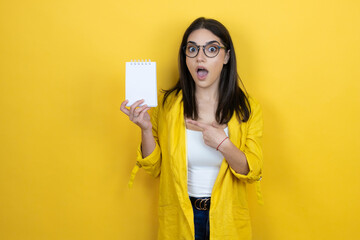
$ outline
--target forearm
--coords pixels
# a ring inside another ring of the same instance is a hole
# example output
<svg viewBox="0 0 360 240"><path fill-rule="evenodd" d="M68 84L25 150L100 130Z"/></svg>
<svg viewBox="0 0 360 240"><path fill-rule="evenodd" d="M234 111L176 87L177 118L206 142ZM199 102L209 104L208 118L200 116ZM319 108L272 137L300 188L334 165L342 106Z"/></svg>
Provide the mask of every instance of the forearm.
<svg viewBox="0 0 360 240"><path fill-rule="evenodd" d="M150 155L154 150L156 146L155 140L151 129L149 130L143 130L141 131L142 141L141 147L142 151L142 157L144 158Z"/></svg>
<svg viewBox="0 0 360 240"><path fill-rule="evenodd" d="M246 155L233 144L230 140L229 138L222 143L218 149L222 154L228 163L235 171L236 172L240 174L246 175L250 172L246 156Z"/></svg>

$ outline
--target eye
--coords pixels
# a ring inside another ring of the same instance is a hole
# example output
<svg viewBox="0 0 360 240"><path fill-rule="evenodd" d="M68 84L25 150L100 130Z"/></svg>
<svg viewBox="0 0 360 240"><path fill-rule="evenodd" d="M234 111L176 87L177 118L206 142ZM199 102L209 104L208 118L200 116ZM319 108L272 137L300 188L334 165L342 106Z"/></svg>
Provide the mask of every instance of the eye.
<svg viewBox="0 0 360 240"><path fill-rule="evenodd" d="M197 48L194 46L189 46L187 47L188 51L188 52L193 53L197 51Z"/></svg>
<svg viewBox="0 0 360 240"><path fill-rule="evenodd" d="M210 53L214 53L218 51L218 49L217 45L211 45L207 47L207 51Z"/></svg>

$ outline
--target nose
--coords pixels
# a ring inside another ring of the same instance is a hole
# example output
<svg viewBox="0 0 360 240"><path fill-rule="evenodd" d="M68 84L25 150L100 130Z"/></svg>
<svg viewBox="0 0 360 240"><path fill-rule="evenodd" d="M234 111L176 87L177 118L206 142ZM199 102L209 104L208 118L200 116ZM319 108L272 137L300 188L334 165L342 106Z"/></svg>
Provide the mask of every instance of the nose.
<svg viewBox="0 0 360 240"><path fill-rule="evenodd" d="M204 53L204 47L202 46L200 46L198 55L196 57L197 62L202 62L206 60L206 57Z"/></svg>

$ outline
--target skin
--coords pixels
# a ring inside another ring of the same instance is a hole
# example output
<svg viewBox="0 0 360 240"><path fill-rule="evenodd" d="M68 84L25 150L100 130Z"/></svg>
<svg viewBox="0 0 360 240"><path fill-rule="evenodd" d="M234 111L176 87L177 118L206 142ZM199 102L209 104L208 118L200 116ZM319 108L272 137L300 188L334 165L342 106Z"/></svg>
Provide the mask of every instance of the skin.
<svg viewBox="0 0 360 240"><path fill-rule="evenodd" d="M147 112L151 108L146 106L148 105L144 105L140 107L138 106L144 102L144 99L136 101L134 104L131 105L129 110L126 107L127 102L128 104L128 100L123 101L121 105L120 110L129 117L130 120L141 128L142 146L142 153L144 158L151 154L155 148L156 145L155 140L152 133L152 126L149 113Z"/></svg>
<svg viewBox="0 0 360 240"><path fill-rule="evenodd" d="M221 49L219 53L216 57L212 58L208 58L204 53L201 47L198 55L194 58L186 57L186 64L191 75L192 76L196 86L196 95L198 94L202 95L211 93L209 97L217 99L217 95L220 78L220 74L224 64L228 62L230 54L228 50L226 53L224 49ZM193 42L199 45L204 45L212 41L217 41L218 45L222 46L221 41L218 37L208 30L204 29L199 29L192 32L189 36L187 42ZM208 71L207 79L201 80L198 78L196 68L200 66L205 67Z"/></svg>
<svg viewBox="0 0 360 240"><path fill-rule="evenodd" d="M197 121L186 119L186 128L202 132L205 144L216 149L218 146L226 137L224 129L227 125L218 125L215 120L215 114L218 101L218 88L220 80L220 74L224 64L227 64L231 53L222 49L216 57L212 58L208 58L204 53L201 48L198 55L194 58L186 57L186 64L195 83L195 95L198 106L198 111L199 117ZM156 146L154 138L152 134L152 126L150 121L150 117L147 111L151 109L145 105L140 107L138 106L144 102L142 99L136 102L128 109L125 107L128 101L126 99L121 105L120 109L129 117L129 119L141 128L142 136L142 149L143 157L146 157L152 153ZM245 154L241 151L227 138L218 148L230 166L238 173L245 175L249 172L249 168ZM208 30L204 29L199 29L192 32L188 37L188 41L194 42L198 45L204 45L211 41L217 41L222 47L221 41L218 37ZM205 79L199 79L197 73L197 67L204 67L208 70L208 74Z"/></svg>

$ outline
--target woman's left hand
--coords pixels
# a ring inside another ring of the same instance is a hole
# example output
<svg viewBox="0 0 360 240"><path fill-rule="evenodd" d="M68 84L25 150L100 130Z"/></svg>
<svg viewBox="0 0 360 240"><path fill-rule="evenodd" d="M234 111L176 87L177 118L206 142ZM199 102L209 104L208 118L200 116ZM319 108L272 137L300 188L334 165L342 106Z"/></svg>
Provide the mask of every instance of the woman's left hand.
<svg viewBox="0 0 360 240"><path fill-rule="evenodd" d="M223 128L220 127L217 123L209 124L201 123L197 121L191 120L186 120L186 124L187 123L200 127L202 131L205 144L211 147L216 149L221 142L222 141L227 137Z"/></svg>

